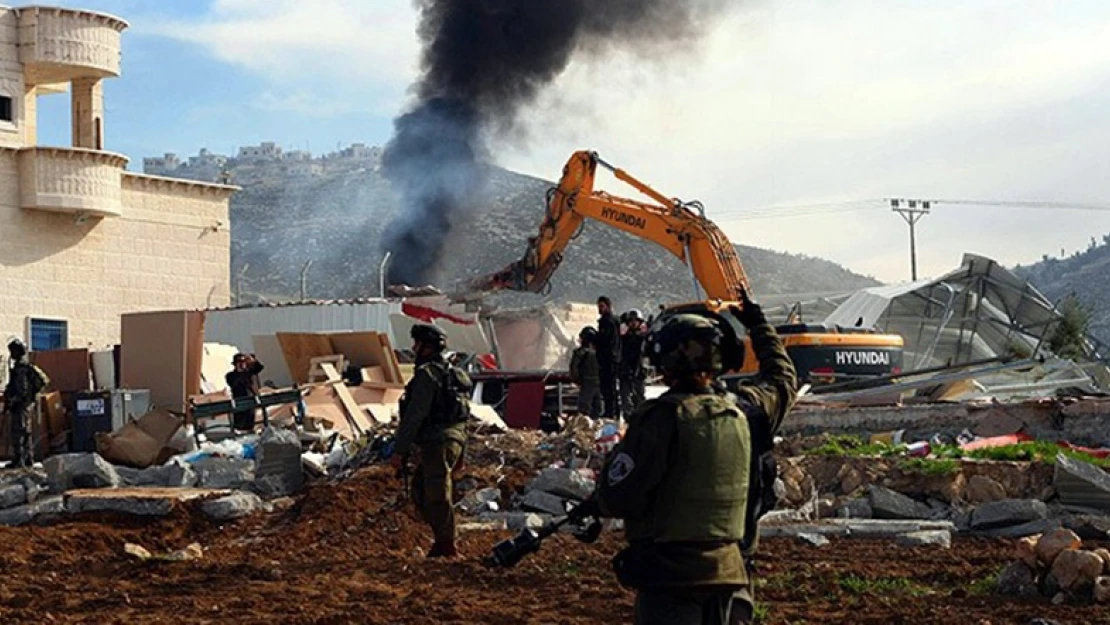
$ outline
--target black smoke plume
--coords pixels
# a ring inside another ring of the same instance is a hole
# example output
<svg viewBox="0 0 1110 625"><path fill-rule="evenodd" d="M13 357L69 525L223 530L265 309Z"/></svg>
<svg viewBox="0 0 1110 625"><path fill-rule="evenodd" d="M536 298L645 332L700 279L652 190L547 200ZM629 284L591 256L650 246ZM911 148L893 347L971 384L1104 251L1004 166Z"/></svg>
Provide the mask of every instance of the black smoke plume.
<svg viewBox="0 0 1110 625"><path fill-rule="evenodd" d="M416 101L409 111L394 121L394 136L386 147L383 162L384 172L401 194L403 214L386 228L384 248L393 253L388 279L391 284L421 285L429 282L444 253L444 244L453 226L472 209L482 188L482 167L487 155L485 140L491 133L511 131L521 110L562 73L575 54L600 54L611 48L631 49L659 59L683 51L698 38L708 21L733 2L729 0L415 0L420 16L418 34L423 44L421 76L412 89ZM604 79L599 77L595 88L604 89Z"/></svg>

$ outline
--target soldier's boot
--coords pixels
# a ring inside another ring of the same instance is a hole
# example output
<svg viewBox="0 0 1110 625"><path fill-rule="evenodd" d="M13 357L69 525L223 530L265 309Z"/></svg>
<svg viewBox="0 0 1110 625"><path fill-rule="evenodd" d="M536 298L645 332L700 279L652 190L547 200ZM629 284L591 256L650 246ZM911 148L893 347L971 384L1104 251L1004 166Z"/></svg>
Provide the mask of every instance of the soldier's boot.
<svg viewBox="0 0 1110 625"><path fill-rule="evenodd" d="M426 556L428 558L453 558L458 556L457 548L454 541L442 543L437 541Z"/></svg>

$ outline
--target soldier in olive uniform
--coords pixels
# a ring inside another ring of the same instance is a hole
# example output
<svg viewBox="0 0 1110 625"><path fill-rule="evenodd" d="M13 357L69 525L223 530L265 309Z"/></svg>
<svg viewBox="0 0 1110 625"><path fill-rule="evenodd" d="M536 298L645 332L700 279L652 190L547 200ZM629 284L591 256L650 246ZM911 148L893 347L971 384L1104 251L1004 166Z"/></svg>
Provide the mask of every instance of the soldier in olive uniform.
<svg viewBox="0 0 1110 625"><path fill-rule="evenodd" d="M413 478L412 495L420 514L433 530L435 542L427 557L453 557L457 555L455 521L452 503L452 472L463 457L467 435L466 421L469 414L463 395L470 385L469 378L459 369L450 366L443 356L446 346L446 336L441 329L430 325L417 325L412 329L413 351L416 355L416 369L413 377L406 387L400 408L400 424L395 436L393 463L398 466L405 462L414 444L418 449L418 465Z"/></svg>
<svg viewBox="0 0 1110 625"><path fill-rule="evenodd" d="M578 387L577 410L579 414L587 415L595 419L601 416L601 392L599 366L595 346L597 338L597 330L591 327L584 327L579 334L580 345L572 354L569 371L571 379Z"/></svg>
<svg viewBox="0 0 1110 625"><path fill-rule="evenodd" d="M748 505L752 475L752 444L755 421L773 434L796 398L796 373L785 349L760 309L744 295L743 308L731 310L748 329L761 368L758 378L732 396L713 380L722 369L722 348L730 351L731 363L742 344L722 345L723 334L717 320L697 315L677 315L667 320L648 338L647 351L670 389L660 398L643 403L631 416L625 437L608 459L599 480L596 504L603 516L624 518L629 546L613 561L620 583L636 589L635 622L640 625L749 623L752 616L751 578L740 543L751 541Z"/></svg>
<svg viewBox="0 0 1110 625"><path fill-rule="evenodd" d="M8 383L3 393L4 409L9 418L14 460L12 465L22 467L30 467L33 463L33 449L31 439L32 412L35 408L37 396L49 383L49 379L43 371L26 360L26 346L18 339L12 339L8 345L10 364Z"/></svg>

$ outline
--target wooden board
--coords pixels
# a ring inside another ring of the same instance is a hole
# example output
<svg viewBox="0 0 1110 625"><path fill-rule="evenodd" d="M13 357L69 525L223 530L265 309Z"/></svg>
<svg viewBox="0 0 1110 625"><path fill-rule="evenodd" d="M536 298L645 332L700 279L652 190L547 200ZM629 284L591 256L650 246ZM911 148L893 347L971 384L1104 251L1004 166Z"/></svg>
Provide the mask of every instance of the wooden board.
<svg viewBox="0 0 1110 625"><path fill-rule="evenodd" d="M280 345L290 374L294 382L298 384L304 384L308 382L308 375L312 358L331 355L335 353L330 340L326 334L298 333L277 333L276 337Z"/></svg>
<svg viewBox="0 0 1110 625"><path fill-rule="evenodd" d="M390 340L388 334L379 334L382 361L387 373L387 381L395 383L404 383L398 362Z"/></svg>
<svg viewBox="0 0 1110 625"><path fill-rule="evenodd" d="M51 382L46 389L52 391L73 392L90 390L90 358L88 349L76 349L56 350L33 352L29 355L30 362L41 368L49 377Z"/></svg>
<svg viewBox="0 0 1110 625"><path fill-rule="evenodd" d="M316 357L310 360L310 365L307 378L310 383L314 383L318 381L322 378L329 383L337 382L343 380L342 375L338 372L346 370L346 365L344 356L340 355L332 355L328 356ZM331 365L331 374L322 367L325 363Z"/></svg>
<svg viewBox="0 0 1110 625"><path fill-rule="evenodd" d="M121 346L119 387L127 389L150 389L152 405L184 413L186 398L193 393L187 393L187 339L190 329L187 311L168 311L164 312L135 313L121 315Z"/></svg>
<svg viewBox="0 0 1110 625"><path fill-rule="evenodd" d="M386 382L385 371L382 366L372 366L370 367L363 367L361 370L361 374L363 382L380 383Z"/></svg>
<svg viewBox="0 0 1110 625"><path fill-rule="evenodd" d="M204 327L205 317L202 311L190 311L185 313L186 319L185 352L186 356L185 371L185 393L183 397L201 393L202 373L204 354Z"/></svg>
<svg viewBox="0 0 1110 625"><path fill-rule="evenodd" d="M233 357L240 351L235 346L216 343L203 343L202 373L202 385L201 392L206 393L217 393L227 389L226 374L233 369Z"/></svg>
<svg viewBox="0 0 1110 625"><path fill-rule="evenodd" d="M335 431L348 440L354 440L358 438L346 416L346 412L340 403L333 387L329 386L312 387L304 396L307 415L332 422Z"/></svg>
<svg viewBox="0 0 1110 625"><path fill-rule="evenodd" d="M345 356L348 363L357 367L382 366L381 358L379 334L375 332L346 332L344 333L331 333L327 335L331 342L335 354L341 354Z"/></svg>
<svg viewBox="0 0 1110 625"><path fill-rule="evenodd" d="M362 410L352 396L350 391L345 384L339 383L333 387L340 402L347 414L356 432L360 434L370 429L371 425ZM330 381L340 377L334 367L329 363L322 363L320 366Z"/></svg>
<svg viewBox="0 0 1110 625"><path fill-rule="evenodd" d="M375 421L381 424L389 424L393 418L393 413L395 406L388 404L370 404L364 407L369 414L373 417Z"/></svg>

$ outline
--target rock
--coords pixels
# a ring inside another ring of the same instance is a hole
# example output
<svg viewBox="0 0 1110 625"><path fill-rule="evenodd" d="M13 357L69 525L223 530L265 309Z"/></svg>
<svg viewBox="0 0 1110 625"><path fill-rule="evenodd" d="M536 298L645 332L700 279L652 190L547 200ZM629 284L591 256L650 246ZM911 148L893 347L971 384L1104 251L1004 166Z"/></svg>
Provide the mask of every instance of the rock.
<svg viewBox="0 0 1110 625"><path fill-rule="evenodd" d="M838 473L840 480L840 489L842 494L849 495L853 493L863 485L864 481L864 476L859 470L849 465L844 465Z"/></svg>
<svg viewBox="0 0 1110 625"><path fill-rule="evenodd" d="M128 467L116 467L116 471L120 479L120 486L139 487L187 488L195 486L197 482L197 476L192 467L174 462L163 466L156 466L143 469L136 469Z"/></svg>
<svg viewBox="0 0 1110 625"><path fill-rule="evenodd" d="M1033 597L1039 594L1036 582L1034 569L1021 562L1012 562L1001 571L996 582L996 591L1001 595L1020 597Z"/></svg>
<svg viewBox="0 0 1110 625"><path fill-rule="evenodd" d="M804 533L800 533L796 535L797 539L813 546L820 547L829 544L830 541L824 536L820 534Z"/></svg>
<svg viewBox="0 0 1110 625"><path fill-rule="evenodd" d="M267 427L259 438L256 454L257 462L254 468L255 483L251 488L266 498L272 498L290 495L299 491L304 486L304 474L301 442L295 431Z"/></svg>
<svg viewBox="0 0 1110 625"><path fill-rule="evenodd" d="M1038 558L1036 554L1036 547L1042 535L1035 535L1026 537L1017 541L1015 548L1016 555L1018 559L1029 567L1035 570L1038 566Z"/></svg>
<svg viewBox="0 0 1110 625"><path fill-rule="evenodd" d="M1003 486L995 480L983 475L974 475L968 481L962 498L969 503L977 505L1006 499L1006 492Z"/></svg>
<svg viewBox="0 0 1110 625"><path fill-rule="evenodd" d="M115 487L119 485L120 479L114 467L97 454L89 453L72 453L52 456L44 460L44 467L47 473L50 490L54 492L60 492L74 488L92 488Z"/></svg>
<svg viewBox="0 0 1110 625"><path fill-rule="evenodd" d="M495 511L499 508L498 503L500 496L500 489L490 487L471 491L456 505L466 514L471 515L478 514L485 511Z"/></svg>
<svg viewBox="0 0 1110 625"><path fill-rule="evenodd" d="M0 487L0 509L7 509L27 503L27 491L22 483L13 483Z"/></svg>
<svg viewBox="0 0 1110 625"><path fill-rule="evenodd" d="M868 497L872 510L874 519L920 519L929 518L931 512L928 506L890 489L873 485L868 488Z"/></svg>
<svg viewBox="0 0 1110 625"><path fill-rule="evenodd" d="M1091 586L1100 575L1103 567L1102 559L1093 552L1073 549L1066 549L1061 551L1054 561L1051 568L1052 575L1056 578L1062 590L1066 591Z"/></svg>
<svg viewBox="0 0 1110 625"><path fill-rule="evenodd" d="M897 535L895 538L896 543L902 546L914 547L921 546L935 546L947 549L951 547L951 533L943 530L927 530Z"/></svg>
<svg viewBox="0 0 1110 625"><path fill-rule="evenodd" d="M45 493L47 489L44 485L45 482L41 482L37 479L31 476L25 476L19 480L23 486L25 491L26 503L34 503L41 494Z"/></svg>
<svg viewBox="0 0 1110 625"><path fill-rule="evenodd" d="M1076 505L1106 510L1110 510L1110 475L1098 467L1089 463L1071 458L1060 452L1056 457L1054 483L1062 503L1069 505Z"/></svg>
<svg viewBox="0 0 1110 625"><path fill-rule="evenodd" d="M132 543L126 543L124 546L124 552L140 560L147 560L152 558L153 554L145 548L139 545Z"/></svg>
<svg viewBox="0 0 1110 625"><path fill-rule="evenodd" d="M0 525L15 526L27 524L38 517L61 514L65 512L63 498L60 494L47 497L39 498L34 502L21 506L0 510Z"/></svg>
<svg viewBox="0 0 1110 625"><path fill-rule="evenodd" d="M833 499L829 498L821 498L816 501L817 511L817 518L834 518L837 512L837 508Z"/></svg>
<svg viewBox="0 0 1110 625"><path fill-rule="evenodd" d="M532 510L546 513L557 516L561 516L565 515L567 509L563 499L555 495L539 490L531 490L524 495L520 502L522 507Z"/></svg>
<svg viewBox="0 0 1110 625"><path fill-rule="evenodd" d="M838 517L843 518L869 519L873 517L873 511L870 502L867 498L853 498L845 501L838 511Z"/></svg>
<svg viewBox="0 0 1110 625"><path fill-rule="evenodd" d="M507 528L511 531L518 532L528 529L539 529L543 527L547 524L548 518L542 515L531 513L509 513L505 520Z"/></svg>
<svg viewBox="0 0 1110 625"><path fill-rule="evenodd" d="M1082 543L1079 537L1070 530L1061 528L1041 536L1035 547L1035 553L1039 561L1046 566L1051 566L1059 554L1065 550L1075 550L1080 548Z"/></svg>
<svg viewBox="0 0 1110 625"><path fill-rule="evenodd" d="M1067 595L1063 592L1058 592L1052 597L1051 602L1054 605L1061 605L1065 603L1067 599Z"/></svg>
<svg viewBox="0 0 1110 625"><path fill-rule="evenodd" d="M86 496L79 497L65 497L65 511L72 514L87 512L115 512L140 516L165 516L171 512L175 501L169 497L156 498L142 497L98 496Z"/></svg>
<svg viewBox="0 0 1110 625"><path fill-rule="evenodd" d="M1061 522L1056 519L1044 519L1016 525L985 530L976 530L973 534L983 536L998 538L1018 538L1035 535L1042 534L1053 531L1061 527Z"/></svg>
<svg viewBox="0 0 1110 625"><path fill-rule="evenodd" d="M1103 561L1104 565L1104 574L1110 576L1110 550L1103 548L1094 550L1094 553L1100 557Z"/></svg>
<svg viewBox="0 0 1110 625"><path fill-rule="evenodd" d="M1050 572L1049 572L1041 576L1040 583L1040 594L1044 596L1051 597L1060 592L1060 586L1055 576Z"/></svg>
<svg viewBox="0 0 1110 625"><path fill-rule="evenodd" d="M227 521L241 518L262 510L264 501L255 493L244 491L238 491L229 495L204 501L200 505L201 510L209 517L219 521Z"/></svg>
<svg viewBox="0 0 1110 625"><path fill-rule="evenodd" d="M245 488L254 481L254 462L250 460L209 456L200 459L193 463L192 467L197 477L197 485L202 488L225 489L239 490Z"/></svg>
<svg viewBox="0 0 1110 625"><path fill-rule="evenodd" d="M1102 576L1096 579L1093 591L1093 599L1096 603L1103 604L1110 603L1110 576Z"/></svg>
<svg viewBox="0 0 1110 625"><path fill-rule="evenodd" d="M1042 501L1032 500L1008 499L984 504L976 508L973 513L971 523L972 529L989 529L1017 525L1028 522L1046 519L1048 512L1046 504Z"/></svg>
<svg viewBox="0 0 1110 625"><path fill-rule="evenodd" d="M185 561L198 559L203 556L203 547L198 543L192 543L183 549L176 550L167 555L165 559L171 561Z"/></svg>
<svg viewBox="0 0 1110 625"><path fill-rule="evenodd" d="M594 492L595 486L594 480L587 478L578 471L555 467L547 467L528 485L528 490L538 490L556 495L565 498L575 499L581 501L586 499Z"/></svg>
<svg viewBox="0 0 1110 625"><path fill-rule="evenodd" d="M1110 540L1110 517L1100 515L1081 514L1077 515L1070 515L1063 518L1063 525L1074 532L1082 539L1103 541Z"/></svg>

